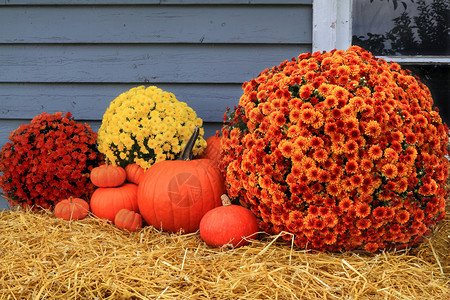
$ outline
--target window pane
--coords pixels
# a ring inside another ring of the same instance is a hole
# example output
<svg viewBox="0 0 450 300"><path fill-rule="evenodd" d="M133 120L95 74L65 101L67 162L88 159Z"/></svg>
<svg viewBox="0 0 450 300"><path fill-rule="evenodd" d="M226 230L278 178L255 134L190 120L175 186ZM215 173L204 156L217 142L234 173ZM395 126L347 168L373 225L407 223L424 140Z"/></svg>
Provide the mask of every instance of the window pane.
<svg viewBox="0 0 450 300"><path fill-rule="evenodd" d="M353 34L352 43L362 47L376 55L450 55L450 1L446 0L353 0L353 21L352 28Z"/></svg>
<svg viewBox="0 0 450 300"><path fill-rule="evenodd" d="M435 107L439 108L439 113L444 122L450 127L450 91L449 87L450 79L450 65L403 65L402 68L410 70L413 74L419 76L421 82L423 82L431 91L434 102Z"/></svg>

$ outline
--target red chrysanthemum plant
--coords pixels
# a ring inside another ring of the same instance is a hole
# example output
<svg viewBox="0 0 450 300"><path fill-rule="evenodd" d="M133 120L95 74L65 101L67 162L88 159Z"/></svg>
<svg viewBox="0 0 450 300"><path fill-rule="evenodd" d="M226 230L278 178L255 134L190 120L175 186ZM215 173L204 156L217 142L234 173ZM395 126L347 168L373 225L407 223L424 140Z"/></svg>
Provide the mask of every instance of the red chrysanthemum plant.
<svg viewBox="0 0 450 300"><path fill-rule="evenodd" d="M376 58L360 47L352 46L346 51L339 51L308 53L264 71L256 78L243 84L243 93L238 106L226 113L223 129L221 169L225 177L229 196L252 210L259 219L261 228L271 234L293 233L285 236L299 247L324 251L337 251L363 249L372 252L382 249L403 248L417 244L423 236L429 234L435 224L445 218L446 183L448 176L449 163L447 159L448 129L434 106L429 89L417 78L397 64Z"/></svg>
<svg viewBox="0 0 450 300"><path fill-rule="evenodd" d="M36 209L40 208L52 209L56 203L69 197L88 199L94 188L89 179L89 174L92 168L98 165L103 160L96 147L96 135L88 124L77 123L70 114L58 112L54 114L43 113L37 116L28 124L23 124L9 135L9 142L4 145L0 153L0 186L10 205Z"/></svg>

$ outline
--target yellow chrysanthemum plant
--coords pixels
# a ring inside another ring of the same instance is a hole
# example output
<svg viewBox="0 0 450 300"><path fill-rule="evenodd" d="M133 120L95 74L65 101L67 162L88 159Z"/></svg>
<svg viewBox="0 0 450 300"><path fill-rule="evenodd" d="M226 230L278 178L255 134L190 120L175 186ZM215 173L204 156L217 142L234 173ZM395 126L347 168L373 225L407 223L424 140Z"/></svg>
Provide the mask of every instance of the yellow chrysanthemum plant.
<svg viewBox="0 0 450 300"><path fill-rule="evenodd" d="M133 162L146 169L158 161L175 159L178 157L197 125L201 127L203 123L202 119L198 117L195 111L184 102L178 101L173 93L167 92L155 86L139 86L121 94L111 102L104 115L101 126L98 132L98 148L106 157L111 164L124 167ZM193 149L193 156L201 154L206 146L206 142L203 137L203 130L201 128L198 140Z"/></svg>

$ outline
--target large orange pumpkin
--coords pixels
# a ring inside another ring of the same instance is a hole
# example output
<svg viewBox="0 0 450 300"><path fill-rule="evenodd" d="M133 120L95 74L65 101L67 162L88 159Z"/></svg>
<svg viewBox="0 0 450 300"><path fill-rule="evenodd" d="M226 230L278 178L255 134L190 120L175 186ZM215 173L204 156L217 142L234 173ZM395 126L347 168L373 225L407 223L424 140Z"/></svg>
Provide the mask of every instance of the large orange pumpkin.
<svg viewBox="0 0 450 300"><path fill-rule="evenodd" d="M199 159L191 160L191 150L197 139L200 129L196 127L194 132L178 160L168 160L159 162L150 167L142 177L138 189L138 204L141 215L148 224L165 231L189 233L198 230L200 221L205 213L221 204L220 196L224 193L225 189L223 178L218 168L214 162L208 159Z"/></svg>
<svg viewBox="0 0 450 300"><path fill-rule="evenodd" d="M137 185L132 183L126 183L119 187L105 188L100 188L96 189L91 198L90 204L92 213L96 216L100 218L109 220L113 223L117 212L124 208L137 212L140 212L137 203Z"/></svg>

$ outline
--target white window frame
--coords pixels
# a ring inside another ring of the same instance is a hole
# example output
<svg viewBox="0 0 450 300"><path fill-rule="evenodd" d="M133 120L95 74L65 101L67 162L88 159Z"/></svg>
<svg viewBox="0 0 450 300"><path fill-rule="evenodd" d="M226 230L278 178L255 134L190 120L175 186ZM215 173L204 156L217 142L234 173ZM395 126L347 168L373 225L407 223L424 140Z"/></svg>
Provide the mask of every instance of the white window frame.
<svg viewBox="0 0 450 300"><path fill-rule="evenodd" d="M353 0L313 0L313 33L312 52L321 51L330 51L334 49L345 50L351 45L352 37L352 8ZM450 56L376 56L382 58L388 61L392 61L403 64L412 64L416 65L423 64L446 64L450 65Z"/></svg>

